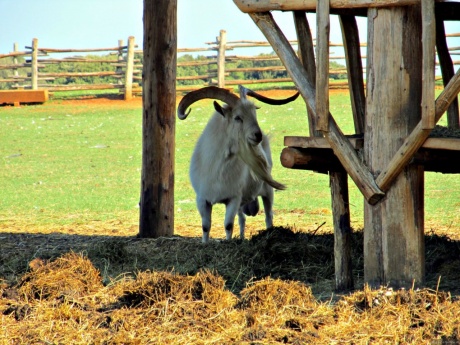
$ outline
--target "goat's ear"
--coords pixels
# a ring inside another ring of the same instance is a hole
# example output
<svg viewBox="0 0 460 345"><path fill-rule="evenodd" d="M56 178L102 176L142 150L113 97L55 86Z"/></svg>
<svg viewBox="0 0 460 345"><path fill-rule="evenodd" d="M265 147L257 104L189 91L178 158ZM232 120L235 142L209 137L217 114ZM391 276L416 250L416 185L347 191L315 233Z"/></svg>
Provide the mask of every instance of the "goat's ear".
<svg viewBox="0 0 460 345"><path fill-rule="evenodd" d="M223 108L220 105L220 104L215 101L213 103L215 110L223 116L225 116Z"/></svg>

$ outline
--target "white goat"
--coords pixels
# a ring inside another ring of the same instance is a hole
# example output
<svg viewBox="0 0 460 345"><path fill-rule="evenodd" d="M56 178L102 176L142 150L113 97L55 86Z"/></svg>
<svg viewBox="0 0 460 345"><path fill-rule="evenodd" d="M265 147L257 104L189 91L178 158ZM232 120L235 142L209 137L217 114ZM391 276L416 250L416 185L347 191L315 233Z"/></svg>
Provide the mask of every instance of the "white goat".
<svg viewBox="0 0 460 345"><path fill-rule="evenodd" d="M273 180L271 175L272 161L268 137L263 134L257 121L256 112L256 106L245 97L249 95L265 103L276 105L285 104L294 100L298 97L298 93L290 98L279 100L270 99L258 94L253 91L240 86L240 98L224 89L215 87L208 87L188 93L182 100L178 107L178 115L179 119L185 119L190 112L186 113L187 108L196 101L207 98L218 99L227 104L222 107L214 100L214 107L216 111L209 121L198 141L191 159L190 172L191 183L196 193L196 204L202 219L203 243L208 243L211 224L212 206L217 203L222 203L226 205L226 211L224 224L227 240L231 239L234 225L235 217L238 213L241 239L244 239L245 215L255 216L258 212L259 206L258 196L262 197L265 214L265 221L267 228L272 227L273 215L272 207L274 195L273 188L285 190L285 186Z"/></svg>

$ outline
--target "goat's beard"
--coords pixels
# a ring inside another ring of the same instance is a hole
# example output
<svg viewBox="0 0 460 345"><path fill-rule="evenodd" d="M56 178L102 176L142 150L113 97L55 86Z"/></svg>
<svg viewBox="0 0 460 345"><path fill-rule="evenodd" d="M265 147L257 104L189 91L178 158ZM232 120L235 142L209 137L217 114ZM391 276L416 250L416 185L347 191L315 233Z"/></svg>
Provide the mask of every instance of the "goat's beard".
<svg viewBox="0 0 460 345"><path fill-rule="evenodd" d="M286 186L274 180L271 174L269 165L265 153L262 148L262 144L254 145L249 144L246 140L240 140L238 154L240 159L242 159L249 167L251 171L251 174L265 182L274 188L280 190L286 189Z"/></svg>

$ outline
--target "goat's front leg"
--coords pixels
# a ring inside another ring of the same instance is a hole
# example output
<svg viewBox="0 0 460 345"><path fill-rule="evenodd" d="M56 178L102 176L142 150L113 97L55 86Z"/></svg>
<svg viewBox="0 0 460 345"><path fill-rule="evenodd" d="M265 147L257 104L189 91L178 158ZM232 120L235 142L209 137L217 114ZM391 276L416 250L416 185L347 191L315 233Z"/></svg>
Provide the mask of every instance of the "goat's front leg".
<svg viewBox="0 0 460 345"><path fill-rule="evenodd" d="M226 235L226 239L229 240L232 238L233 229L234 225L235 217L240 207L241 202L241 198L232 198L234 199L230 199L226 205L226 211L224 224L225 228Z"/></svg>
<svg viewBox="0 0 460 345"><path fill-rule="evenodd" d="M209 240L209 236L211 225L212 205L207 200L197 197L196 203L202 220L202 228L203 232L202 237L202 242L207 244Z"/></svg>

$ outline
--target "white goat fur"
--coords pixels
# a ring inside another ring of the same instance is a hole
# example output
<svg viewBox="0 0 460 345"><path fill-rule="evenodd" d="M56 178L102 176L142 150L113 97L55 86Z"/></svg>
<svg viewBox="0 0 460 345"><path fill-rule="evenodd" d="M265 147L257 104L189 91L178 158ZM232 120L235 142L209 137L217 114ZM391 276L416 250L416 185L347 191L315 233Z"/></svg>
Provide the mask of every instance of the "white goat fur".
<svg viewBox="0 0 460 345"><path fill-rule="evenodd" d="M271 176L272 161L268 137L261 131L257 121L255 104L242 97L233 109L226 105L222 107L214 101L216 110L206 126L197 143L191 160L190 171L190 179L196 194L197 207L202 218L203 238L203 243L208 243L211 224L212 206L217 203L226 203L226 211L224 224L226 232L226 240L231 239L235 217L238 213L240 232L240 237L244 239L245 217L243 210L244 205L251 203L258 205L258 196L262 197L265 213L265 221L267 228L272 227L273 213L272 209L274 194L272 185L279 189L284 189L284 186L273 180Z"/></svg>

